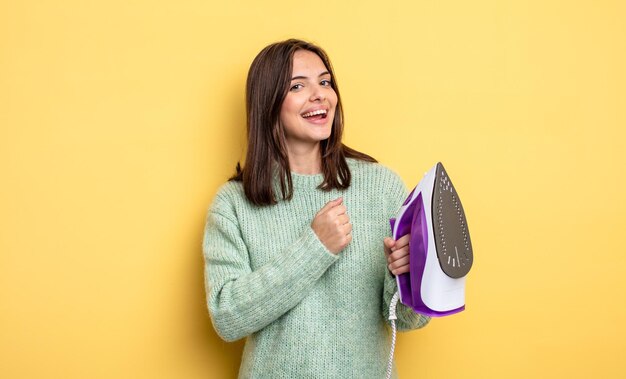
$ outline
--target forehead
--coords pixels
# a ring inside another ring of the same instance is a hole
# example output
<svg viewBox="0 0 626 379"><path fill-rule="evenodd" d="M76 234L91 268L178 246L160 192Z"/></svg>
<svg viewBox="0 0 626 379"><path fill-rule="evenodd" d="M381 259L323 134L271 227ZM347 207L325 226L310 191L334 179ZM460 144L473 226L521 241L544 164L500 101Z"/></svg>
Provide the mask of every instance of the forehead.
<svg viewBox="0 0 626 379"><path fill-rule="evenodd" d="M313 52L306 50L299 50L294 53L293 60L293 76L313 76L317 77L318 75L328 70L319 56Z"/></svg>

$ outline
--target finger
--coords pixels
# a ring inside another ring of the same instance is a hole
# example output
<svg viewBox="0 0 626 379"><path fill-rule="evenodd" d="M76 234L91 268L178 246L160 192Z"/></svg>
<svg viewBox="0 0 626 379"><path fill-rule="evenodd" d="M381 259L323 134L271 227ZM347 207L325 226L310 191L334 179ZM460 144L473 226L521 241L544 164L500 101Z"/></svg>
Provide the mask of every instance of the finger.
<svg viewBox="0 0 626 379"><path fill-rule="evenodd" d="M410 251L408 247L403 248L392 251L388 258L388 262L392 262L400 259L404 257L408 257L410 255Z"/></svg>
<svg viewBox="0 0 626 379"><path fill-rule="evenodd" d="M388 264L389 269L393 271L394 270L402 266L408 265L410 260L408 256L406 256L399 259L393 261Z"/></svg>
<svg viewBox="0 0 626 379"><path fill-rule="evenodd" d="M391 249L395 244L395 240L389 237L387 237L383 240L384 246L384 251L386 258L387 256L388 258L392 251Z"/></svg>
<svg viewBox="0 0 626 379"><path fill-rule="evenodd" d="M347 208L344 204L340 204L332 208L331 213L337 216L340 215L347 214Z"/></svg>
<svg viewBox="0 0 626 379"><path fill-rule="evenodd" d="M346 238L346 243L349 244L352 240L353 239L352 234L348 234L344 237Z"/></svg>
<svg viewBox="0 0 626 379"><path fill-rule="evenodd" d="M410 266L408 265L404 265L402 266L397 268L393 270L391 270L392 274L397 275L399 275L410 272Z"/></svg>
<svg viewBox="0 0 626 379"><path fill-rule="evenodd" d="M403 247L408 245L410 240L410 234L407 234L403 236L396 241L396 249L399 249Z"/></svg>
<svg viewBox="0 0 626 379"><path fill-rule="evenodd" d="M344 214L337 217L337 221L339 225L344 225L350 222L350 220L348 216Z"/></svg>
<svg viewBox="0 0 626 379"><path fill-rule="evenodd" d="M320 214L324 212L328 211L333 208L339 205L343 202L343 198L341 197L337 198L328 202L319 210L317 214Z"/></svg>
<svg viewBox="0 0 626 379"><path fill-rule="evenodd" d="M351 223L348 223L343 226L343 232L347 235L351 235L352 233L353 228Z"/></svg>

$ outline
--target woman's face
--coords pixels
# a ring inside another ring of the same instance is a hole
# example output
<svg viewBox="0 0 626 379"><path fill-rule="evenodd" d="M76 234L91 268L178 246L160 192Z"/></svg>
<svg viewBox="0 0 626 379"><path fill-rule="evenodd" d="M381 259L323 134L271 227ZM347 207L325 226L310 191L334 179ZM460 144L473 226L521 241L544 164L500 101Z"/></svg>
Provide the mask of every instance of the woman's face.
<svg viewBox="0 0 626 379"><path fill-rule="evenodd" d="M293 68L290 87L287 95L282 104L280 116L280 121L284 128L288 147L293 148L300 146L305 147L316 144L330 137L337 103L337 96L331 85L331 77L323 62L317 54L307 50L300 50L295 52L293 59Z"/></svg>

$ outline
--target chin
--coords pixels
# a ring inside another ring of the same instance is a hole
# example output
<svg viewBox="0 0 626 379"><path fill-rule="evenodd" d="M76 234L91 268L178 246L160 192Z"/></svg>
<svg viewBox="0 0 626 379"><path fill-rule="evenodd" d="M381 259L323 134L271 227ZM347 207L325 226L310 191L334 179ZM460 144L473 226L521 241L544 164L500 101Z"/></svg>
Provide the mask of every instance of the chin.
<svg viewBox="0 0 626 379"><path fill-rule="evenodd" d="M331 134L331 132L329 131L326 133L319 134L314 137L318 142L324 141L330 138Z"/></svg>

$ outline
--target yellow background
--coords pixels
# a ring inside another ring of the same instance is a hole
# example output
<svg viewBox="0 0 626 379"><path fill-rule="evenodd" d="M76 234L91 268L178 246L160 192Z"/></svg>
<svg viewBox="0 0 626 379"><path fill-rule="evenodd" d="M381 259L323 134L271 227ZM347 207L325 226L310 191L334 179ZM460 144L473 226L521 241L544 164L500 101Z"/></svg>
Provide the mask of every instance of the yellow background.
<svg viewBox="0 0 626 379"><path fill-rule="evenodd" d="M268 43L291 37L306 38L323 46L332 58L345 104L347 144L370 154L398 172L411 188L437 160L443 161L464 202L475 252L475 265L468 278L466 312L434 321L425 329L400 336L396 356L402 378L442 378L623 377L623 357L626 350L625 188L626 94L626 8L621 1L345 1L334 3L279 1L2 1L0 12L0 378L228 378L236 375L243 343L223 343L212 330L204 299L201 241L206 210L216 190L232 172L244 149L244 81L251 59Z"/></svg>

